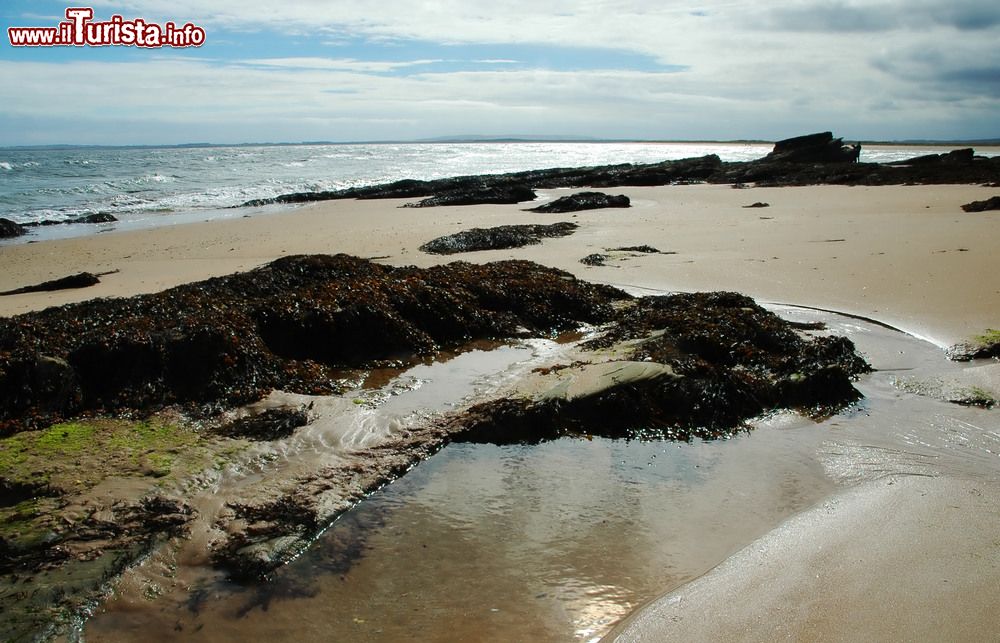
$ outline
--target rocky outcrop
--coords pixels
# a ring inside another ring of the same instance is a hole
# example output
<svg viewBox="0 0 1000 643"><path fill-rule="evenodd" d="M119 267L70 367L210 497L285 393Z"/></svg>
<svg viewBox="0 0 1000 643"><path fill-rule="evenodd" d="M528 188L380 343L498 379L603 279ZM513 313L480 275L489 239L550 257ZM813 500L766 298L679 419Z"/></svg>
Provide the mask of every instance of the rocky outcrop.
<svg viewBox="0 0 1000 643"><path fill-rule="evenodd" d="M529 211L545 213L563 213L595 209L610 208L630 208L630 199L624 195L613 196L600 192L581 192L559 198L553 201L528 210Z"/></svg>
<svg viewBox="0 0 1000 643"><path fill-rule="evenodd" d="M419 249L426 253L443 255L477 251L516 248L540 243L543 238L563 237L573 233L578 226L569 222L561 222L547 225L541 224L509 225L487 228L475 228L450 235L440 237L423 244Z"/></svg>
<svg viewBox="0 0 1000 643"><path fill-rule="evenodd" d="M851 185L881 185L969 183L987 184L1000 182L1000 157L979 157L967 149L915 158L899 164L859 163L860 146L846 145L829 131L777 141L772 152L760 159L744 162L723 162L716 155L646 164L625 164L572 168L555 168L482 176L464 176L425 181L408 179L385 184L331 191L296 193L245 202L244 206L257 206L275 203L297 203L337 199L365 199L435 197L426 204L456 204L476 194L488 195L491 191L517 187L525 189L580 188L607 188L625 186L652 186L703 182L740 185L781 186L828 184Z"/></svg>
<svg viewBox="0 0 1000 643"><path fill-rule="evenodd" d="M973 148L964 148L941 154L934 154L917 157L892 164L898 166L905 166L932 167L945 165L960 166L968 166L974 163L975 159Z"/></svg>
<svg viewBox="0 0 1000 643"><path fill-rule="evenodd" d="M454 206L488 204L513 204L532 200L537 196L531 188L521 185L500 186L481 186L445 192L412 204L407 204L402 207L421 207Z"/></svg>
<svg viewBox="0 0 1000 643"><path fill-rule="evenodd" d="M62 220L50 220L48 219L24 224L25 227L36 227L40 226L44 227L56 225L71 224L96 224L116 222L119 220L109 213L102 212L79 217Z"/></svg>
<svg viewBox="0 0 1000 643"><path fill-rule="evenodd" d="M258 206L276 203L298 203L337 199L373 199L426 197L452 194L495 187L527 186L533 189L571 188L586 186L596 188L661 185L707 180L721 169L723 164L716 154L702 157L647 164L623 164L591 167L546 169L495 175L465 176L425 181L409 179L386 184L333 191L294 193L271 198L248 201L242 206Z"/></svg>
<svg viewBox="0 0 1000 643"><path fill-rule="evenodd" d="M1000 210L1000 196L995 196L986 200L980 201L974 201L961 206L962 210L966 212L981 212L991 210Z"/></svg>
<svg viewBox="0 0 1000 643"><path fill-rule="evenodd" d="M454 440L503 444L540 442L568 435L599 435L612 438L679 439L726 437L742 429L746 420L776 408L797 408L812 416L825 416L862 397L851 384L852 378L871 369L845 337L804 338L795 325L779 318L743 295L722 292L645 297L624 308L602 337L588 343L593 351L617 346L615 361L559 367L557 384L533 397L506 398L472 407Z"/></svg>
<svg viewBox="0 0 1000 643"><path fill-rule="evenodd" d="M156 409L169 404L185 404L197 415L257 400L276 387L308 395L338 392L337 369L386 365L478 338L508 338L571 328L582 322L599 323L610 318L612 302L628 296L612 288L577 281L564 272L521 261L474 265L459 262L427 269L389 267L345 255L287 257L252 271L181 286L160 293L112 300L98 299L0 320L0 435L41 426L83 412Z"/></svg>
<svg viewBox="0 0 1000 643"><path fill-rule="evenodd" d="M12 238L24 235L26 232L24 226L6 218L0 218L0 238Z"/></svg>
<svg viewBox="0 0 1000 643"><path fill-rule="evenodd" d="M848 339L833 337L806 338L800 331L817 326L790 323L756 305L752 299L733 293L703 293L618 301L597 338L583 345L577 361L534 370L511 395L482 403L405 432L378 447L372 457L345 469L333 467L296 479L285 491L257 501L229 503L221 524L227 537L213 546L213 562L237 578L258 578L299 553L314 536L367 491L394 477L448 442L534 443L559 437L600 435L618 438L682 440L725 437L747 430L747 420L777 408L799 408L813 417L833 412L861 397L851 384L854 377L869 370Z"/></svg>
<svg viewBox="0 0 1000 643"><path fill-rule="evenodd" d="M776 142L771 153L764 157L760 162L769 163L846 163L855 162L859 159L860 145L844 145L842 138L834 138L832 132L823 132L786 139Z"/></svg>

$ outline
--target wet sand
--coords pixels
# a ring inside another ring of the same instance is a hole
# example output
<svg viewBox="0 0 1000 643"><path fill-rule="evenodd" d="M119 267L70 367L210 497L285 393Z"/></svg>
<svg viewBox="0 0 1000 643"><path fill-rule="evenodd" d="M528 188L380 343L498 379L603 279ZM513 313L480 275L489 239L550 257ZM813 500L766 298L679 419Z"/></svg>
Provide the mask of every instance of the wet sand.
<svg viewBox="0 0 1000 643"><path fill-rule="evenodd" d="M878 319L945 346L1000 325L1000 258L993 249L1000 230L998 213L965 214L959 205L992 196L997 190L970 186L818 187L734 190L726 185L608 189L631 197L633 208L550 215L523 212L518 205L399 210L400 201L340 201L317 204L280 214L39 243L0 246L0 291L81 272L121 271L84 290L0 297L0 314L7 315L93 297L129 295L250 268L288 254L346 252L395 264L429 265L451 260L484 261L518 257L561 268L584 278L639 289L742 291L764 302L783 302L839 310ZM1000 581L996 536L998 487L996 459L987 459L972 478L944 469L927 478L901 474L860 484L777 528L699 580L643 610L620 632L623 640L698 640L791 637L827 640L942 638L974 641L996 633L997 615L980 605ZM563 221L581 224L576 234L522 249L473 253L443 258L419 253L417 246L435 237L473 227ZM578 259L606 249L647 243L671 254L613 253L606 267L584 267ZM757 201L770 202L769 208L742 208ZM549 190L542 197L555 198L569 191Z"/></svg>
<svg viewBox="0 0 1000 643"><path fill-rule="evenodd" d="M1000 545L996 529L1000 522L1000 493L997 486L960 478L907 476L867 483L843 493L794 518L730 558L712 572L647 606L605 639L617 642L664 641L975 641L992 640L1000 627L1000 615L996 610L996 589L1000 574Z"/></svg>

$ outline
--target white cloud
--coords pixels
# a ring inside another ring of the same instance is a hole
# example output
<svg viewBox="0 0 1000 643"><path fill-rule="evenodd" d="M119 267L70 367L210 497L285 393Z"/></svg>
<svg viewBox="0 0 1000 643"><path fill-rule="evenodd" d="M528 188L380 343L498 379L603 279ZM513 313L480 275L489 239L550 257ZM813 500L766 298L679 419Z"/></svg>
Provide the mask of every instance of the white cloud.
<svg viewBox="0 0 1000 643"><path fill-rule="evenodd" d="M705 0L699 4L634 0L558 0L549 3L521 0L500 4L478 0L443 0L420 4L395 0L372 3L317 0L277 3L267 0L217 0L209 5L193 0L95 0L98 14L118 13L155 20L189 20L227 38L236 30L282 32L329 43L332 55L340 44L368 38L373 48L414 40L435 44L508 44L498 58L477 61L482 71L435 72L432 59L371 61L352 48L350 56L310 57L270 56L267 51L235 63L154 56L132 63L0 63L0 115L22 119L43 116L66 123L81 119L112 132L115 118L149 123L149 127L205 127L215 140L351 139L421 137L465 132L500 133L512 132L650 137L779 137L827 128L854 137L995 136L1000 93L996 80L1000 18L994 1L958 0L946 5L934 0L844 0L834 5L813 0L782 0L765 4L743 0ZM520 44L628 51L685 69L676 73L624 69L568 72L514 67ZM0 141L19 134L0 130Z"/></svg>
<svg viewBox="0 0 1000 643"><path fill-rule="evenodd" d="M443 61L439 59L425 59L409 61L363 61L347 58L297 57L275 58L249 59L238 61L243 64L267 67L277 67L291 69L335 70L361 72L371 72L375 73L388 72L410 67L427 65Z"/></svg>

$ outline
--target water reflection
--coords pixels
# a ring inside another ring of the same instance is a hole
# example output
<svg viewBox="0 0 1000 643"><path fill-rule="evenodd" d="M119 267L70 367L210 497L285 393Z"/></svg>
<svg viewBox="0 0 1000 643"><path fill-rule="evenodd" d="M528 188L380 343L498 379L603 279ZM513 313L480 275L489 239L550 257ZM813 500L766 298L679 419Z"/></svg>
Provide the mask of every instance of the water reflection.
<svg viewBox="0 0 1000 643"><path fill-rule="evenodd" d="M86 636L91 640L200 641L254 639L309 641L555 641L596 639L633 608L700 575L783 520L825 498L836 484L898 471L926 472L944 465L995 472L1000 434L992 412L963 408L901 392L892 385L893 371L961 368L944 362L938 349L885 329L830 319L833 332L848 332L880 371L859 384L867 398L861 406L818 425L787 412L765 419L754 431L724 441L683 443L564 439L533 446L453 444L342 516L303 556L275 573L271 583L242 588L214 580L201 581L178 599L166 597L154 602L114 601L88 625Z"/></svg>

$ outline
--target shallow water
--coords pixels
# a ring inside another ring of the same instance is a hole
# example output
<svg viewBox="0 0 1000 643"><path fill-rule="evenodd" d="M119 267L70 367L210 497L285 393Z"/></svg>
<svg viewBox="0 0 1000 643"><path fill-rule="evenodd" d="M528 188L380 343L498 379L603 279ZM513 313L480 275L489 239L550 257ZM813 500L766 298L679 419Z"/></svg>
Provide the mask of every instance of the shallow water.
<svg viewBox="0 0 1000 643"><path fill-rule="evenodd" d="M251 587L234 586L207 574L184 591L152 602L132 595L114 600L86 626L86 640L212 640L257 639L312 641L595 640L635 607L701 574L784 519L822 500L838 485L894 473L930 476L943 469L991 479L997 477L1000 429L996 411L961 407L899 391L892 380L901 374L936 374L964 368L946 361L938 348L889 329L825 313L783 307L779 313L802 320L825 319L834 333L847 333L879 371L858 384L867 399L851 410L817 424L786 412L762 420L753 431L725 441L684 443L565 439L535 446L451 445L342 516L303 556L276 572L271 582ZM438 371L431 365L418 372L431 402L442 402L432 385Z"/></svg>

